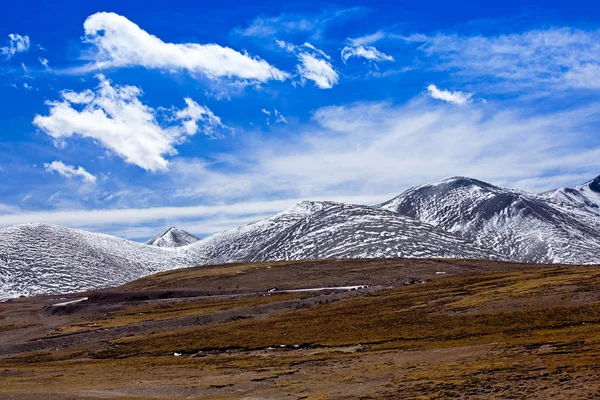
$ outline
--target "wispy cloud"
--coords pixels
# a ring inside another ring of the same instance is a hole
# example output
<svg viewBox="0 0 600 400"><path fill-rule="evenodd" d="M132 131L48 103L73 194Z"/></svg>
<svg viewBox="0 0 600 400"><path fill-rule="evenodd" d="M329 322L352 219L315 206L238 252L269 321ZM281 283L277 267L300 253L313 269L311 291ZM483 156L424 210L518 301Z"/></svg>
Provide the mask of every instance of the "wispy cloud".
<svg viewBox="0 0 600 400"><path fill-rule="evenodd" d="M430 84L427 88L428 94L432 98L455 104L460 105L464 105L470 102L473 95L470 93L459 91L451 91L444 89L438 89L434 84Z"/></svg>
<svg viewBox="0 0 600 400"><path fill-rule="evenodd" d="M273 113L272 112L268 110L263 108L262 110L261 108L261 112L266 115L267 126L268 125L270 125L271 121L271 115L273 114L273 117L276 123L288 123L287 119L281 114L281 112L276 109L273 109Z"/></svg>
<svg viewBox="0 0 600 400"><path fill-rule="evenodd" d="M393 57L382 52L378 50L373 46L365 45L354 41L349 39L349 44L342 49L341 53L341 57L345 64L350 58L361 58L374 62L395 61Z"/></svg>
<svg viewBox="0 0 600 400"><path fill-rule="evenodd" d="M294 45L280 40L276 40L279 47L297 56L300 63L296 67L301 78L300 83L305 84L306 80L310 80L314 82L317 87L321 89L331 89L339 80L339 75L330 62L330 56L325 53L311 44L307 42L300 46Z"/></svg>
<svg viewBox="0 0 600 400"><path fill-rule="evenodd" d="M525 32L494 36L465 36L457 34L442 33L434 35L417 34L401 37L405 42L418 44L419 51L430 59L434 69L451 71L471 79L486 79L486 85L505 91L533 90L600 89L600 31L591 31L568 28L533 29Z"/></svg>
<svg viewBox="0 0 600 400"><path fill-rule="evenodd" d="M314 38L320 37L327 25L336 21L343 21L354 16L364 13L367 9L360 7L352 7L354 8L327 10L317 14L283 13L276 16L259 16L253 19L249 25L245 27L238 27L234 29L234 33L244 36L263 38L298 33Z"/></svg>
<svg viewBox="0 0 600 400"><path fill-rule="evenodd" d="M28 51L30 47L30 40L27 35L9 34L9 41L8 46L0 47L0 53L7 58L12 58L15 54Z"/></svg>
<svg viewBox="0 0 600 400"><path fill-rule="evenodd" d="M143 30L137 25L119 14L102 12L91 15L84 23L85 35L85 40L96 47L95 61L81 70L88 70L101 69L115 67L130 67L137 66L168 71L177 70L187 71L194 76L202 76L210 79L231 78L256 82L265 82L271 80L285 80L288 75L261 59L232 49L215 44L209 44L187 43L183 44L167 43Z"/></svg>
<svg viewBox="0 0 600 400"><path fill-rule="evenodd" d="M92 183L96 182L97 178L93 175L80 166L76 168L73 166L65 164L61 161L56 160L50 163L45 163L44 166L45 170L52 173L55 172L64 177L70 179L76 177L80 178L85 182Z"/></svg>
<svg viewBox="0 0 600 400"><path fill-rule="evenodd" d="M444 103L434 103L418 96L405 105L378 102L353 104L321 108L315 112L311 124L286 127L293 134L284 136L274 135L256 137L257 132L247 132L228 154L213 154L215 160L178 158L171 160L170 171L159 184L152 188L153 194L176 204L203 202L202 206L135 208L84 211L79 210L27 212L23 211L8 212L0 217L0 226L26 222L44 222L95 229L125 235L141 234L167 223L188 226L206 226L193 233L210 233L284 209L303 199L325 199L370 204L386 200L411 186L453 175L468 175L505 186L542 191L571 182L575 176L594 177L600 168L600 141L582 141L593 136L594 128L599 121L600 104L594 103L584 107L560 110L535 115L522 108L506 108L494 103L473 103L471 107L453 107Z"/></svg>
<svg viewBox="0 0 600 400"><path fill-rule="evenodd" d="M66 139L76 135L95 140L105 148L118 155L128 163L133 164L150 171L163 170L167 168L168 162L165 157L177 153L174 146L183 142L186 138L199 132L212 136L218 136L221 130L227 129L218 118L208 108L201 106L191 99L185 98L186 107L180 110L170 109L171 114L167 119L173 120L178 124L164 125L157 120L157 111L139 101L142 91L138 87L113 85L103 76L99 75L100 85L93 91L88 89L82 92L62 91L62 100L46 102L50 110L47 116L36 115L33 123L54 139L59 146L63 145Z"/></svg>
<svg viewBox="0 0 600 400"><path fill-rule="evenodd" d="M313 125L295 127L296 135L282 139L276 136L261 137L214 163L199 159L192 160L180 159L174 161L172 167L173 186L180 197L228 201L254 197L295 198L301 196L336 196L356 194L376 194L398 192L411 186L453 175L472 176L505 186L525 188L525 179L548 176L596 175L600 167L600 141L583 141L594 133L593 125L599 121L600 104L595 104L582 108L534 115L521 108L502 108L496 103L473 103L471 107L450 107L446 103L434 104L420 96L408 104L366 103L323 108L314 113Z"/></svg>

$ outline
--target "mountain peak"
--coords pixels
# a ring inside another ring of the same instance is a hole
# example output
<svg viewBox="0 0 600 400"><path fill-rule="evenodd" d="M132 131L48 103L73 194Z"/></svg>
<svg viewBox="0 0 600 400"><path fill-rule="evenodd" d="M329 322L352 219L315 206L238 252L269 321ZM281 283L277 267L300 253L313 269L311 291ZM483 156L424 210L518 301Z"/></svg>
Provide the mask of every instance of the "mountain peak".
<svg viewBox="0 0 600 400"><path fill-rule="evenodd" d="M597 193L600 193L600 175L599 175L588 183L589 188L593 191Z"/></svg>
<svg viewBox="0 0 600 400"><path fill-rule="evenodd" d="M483 181L471 177L463 176L454 176L431 184L432 185L446 184L450 184L455 187L464 187L475 186L485 188L498 188L493 185Z"/></svg>
<svg viewBox="0 0 600 400"><path fill-rule="evenodd" d="M158 235L146 242L146 244L159 247L178 247L185 246L198 241L200 239L195 236L180 228L172 226L168 228Z"/></svg>

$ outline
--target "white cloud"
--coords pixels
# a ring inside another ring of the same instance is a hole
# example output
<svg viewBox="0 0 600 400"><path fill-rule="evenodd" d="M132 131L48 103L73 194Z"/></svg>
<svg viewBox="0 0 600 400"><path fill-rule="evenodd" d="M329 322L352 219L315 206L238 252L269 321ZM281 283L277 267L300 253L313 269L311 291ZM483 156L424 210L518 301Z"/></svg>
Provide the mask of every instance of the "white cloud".
<svg viewBox="0 0 600 400"><path fill-rule="evenodd" d="M359 14L366 9L360 7L334 10L326 10L319 14L310 14L284 13L277 16L259 16L253 19L251 23L246 27L238 27L234 29L235 33L244 36L261 38L272 37L279 34L304 34L313 37L319 37L328 24L332 23L338 20L342 21Z"/></svg>
<svg viewBox="0 0 600 400"><path fill-rule="evenodd" d="M306 80L310 80L314 82L316 86L322 89L329 89L339 82L339 76L329 61L330 57L322 51L316 48L311 44L307 42L301 46L297 46L283 41L277 40L278 46L286 51L296 55L300 62L297 66L298 73L301 77L301 83L304 84Z"/></svg>
<svg viewBox="0 0 600 400"><path fill-rule="evenodd" d="M57 141L58 146L63 144L65 140L75 135L95 140L103 147L123 158L126 162L150 171L163 170L167 168L168 162L165 157L176 153L174 146L183 142L188 137L195 134L199 131L209 136L218 136L220 129L227 129L211 111L188 98L185 99L186 107L180 110L171 110L173 114L170 119L182 124L165 126L157 120L156 111L138 100L142 93L138 87L113 85L104 76L99 75L100 84L95 91L87 90L82 92L62 91L62 100L46 102L50 109L47 116L36 115L33 123Z"/></svg>
<svg viewBox="0 0 600 400"><path fill-rule="evenodd" d="M351 42L356 44L363 45L369 45L377 42L388 37L389 35L388 33L382 30L381 30L371 34L365 35L361 37L350 39Z"/></svg>
<svg viewBox="0 0 600 400"><path fill-rule="evenodd" d="M266 117L267 125L270 125L271 120L270 118L272 113L276 123L288 123L287 119L276 109L273 109L273 114L272 112L268 110L264 108L260 111L268 117Z"/></svg>
<svg viewBox="0 0 600 400"><path fill-rule="evenodd" d="M228 130L233 132L233 129L227 127L222 123L221 119L217 116L208 108L200 105L190 98L185 98L186 108L179 110L175 113L176 118L182 121L183 126L187 135L191 136L196 134L200 130L204 135L215 138L222 137L222 132Z"/></svg>
<svg viewBox="0 0 600 400"><path fill-rule="evenodd" d="M9 34L9 42L8 46L4 47L0 47L0 53L8 58L12 58L15 54L28 51L30 47L30 38L26 35L22 36L18 34Z"/></svg>
<svg viewBox="0 0 600 400"><path fill-rule="evenodd" d="M281 123L288 123L287 119L276 109L274 109L274 115L276 118L276 122Z"/></svg>
<svg viewBox="0 0 600 400"><path fill-rule="evenodd" d="M393 57L377 50L375 47L361 44L351 41L349 45L343 48L341 52L341 56L344 62L347 62L348 59L353 57L358 58L363 58L370 61L377 62L391 61L395 61Z"/></svg>
<svg viewBox="0 0 600 400"><path fill-rule="evenodd" d="M301 46L308 49L322 57L330 61L331 57L323 51L315 47L315 46L308 42L306 42Z"/></svg>
<svg viewBox="0 0 600 400"><path fill-rule="evenodd" d="M51 163L44 163L44 167L46 171L51 172L55 172L64 177L69 179L75 177L80 177L84 182L95 183L97 178L80 166L76 168L73 166L65 164L61 161L54 161Z"/></svg>
<svg viewBox="0 0 600 400"><path fill-rule="evenodd" d="M86 41L96 46L97 50L95 64L85 67L100 69L114 67L123 67L140 66L165 70L182 70L187 71L193 75L202 75L210 79L229 78L235 78L248 81L265 82L271 80L285 80L288 75L263 60L235 50L215 44L205 44L189 43L181 44L167 43L143 30L139 26L122 16L112 13L101 12L89 16L84 24Z"/></svg>
<svg viewBox="0 0 600 400"><path fill-rule="evenodd" d="M317 58L311 54L307 53L300 53L298 56L301 62L301 64L297 67L299 72L303 78L313 81L318 88L323 89L331 89L337 82L338 84L339 77L337 73L329 62L323 59Z"/></svg>
<svg viewBox="0 0 600 400"><path fill-rule="evenodd" d="M600 118L600 104L593 104L588 107L534 115L524 108L502 109L495 103L475 103L470 107L448 107L430 102L420 96L408 104L398 106L385 103L364 103L319 109L314 116L314 124L300 127L293 136L265 136L240 144L241 148L215 163L204 160L177 159L172 164L172 187L178 197L227 201L268 197L273 198L324 197L349 196L359 194L397 194L411 186L455 175L466 175L511 187L530 188L527 179L560 176L563 183L570 182L565 178L573 175L595 177L600 169L600 139L589 141ZM558 183L558 179L536 185L536 189L550 189Z"/></svg>
<svg viewBox="0 0 600 400"><path fill-rule="evenodd" d="M27 212L10 206L0 207L0 226L4 227L18 224L39 222L74 227L145 224L153 221L202 219L213 224L219 220L219 227L202 231L201 233L213 233L220 230L256 220L268 215L273 214L293 206L307 198L289 198L284 200L252 201L237 203L180 207L131 208L107 210L79 210L41 211ZM332 200L373 204L382 201L387 198L380 196L356 196L348 197L340 196Z"/></svg>
<svg viewBox="0 0 600 400"><path fill-rule="evenodd" d="M494 36L463 36L456 34L440 34L432 36L417 34L401 38L407 42L418 44L418 49L432 60L434 69L448 70L469 78L484 77L487 85L493 85L496 89L506 91L533 90L600 89L600 31L590 31L567 28L534 29L522 33Z"/></svg>
<svg viewBox="0 0 600 400"><path fill-rule="evenodd" d="M429 96L435 99L441 100L447 102L459 105L464 105L470 102L472 97L472 93L463 92L459 91L451 91L444 89L438 89L434 84L430 84L427 88Z"/></svg>

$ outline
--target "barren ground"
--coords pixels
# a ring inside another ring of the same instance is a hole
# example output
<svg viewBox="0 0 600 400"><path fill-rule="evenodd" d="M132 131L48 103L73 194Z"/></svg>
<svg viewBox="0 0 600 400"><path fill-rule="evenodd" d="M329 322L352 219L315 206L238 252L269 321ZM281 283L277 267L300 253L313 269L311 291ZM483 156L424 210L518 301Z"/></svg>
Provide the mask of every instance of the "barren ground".
<svg viewBox="0 0 600 400"><path fill-rule="evenodd" d="M553 266L464 260L401 260L333 260L221 265L172 271L147 277L121 287L88 293L16 299L0 305L0 399L229 399L468 398L589 399L600 398L600 266ZM285 290L363 285L367 288L290 292ZM85 298L89 299L61 306L52 305Z"/></svg>

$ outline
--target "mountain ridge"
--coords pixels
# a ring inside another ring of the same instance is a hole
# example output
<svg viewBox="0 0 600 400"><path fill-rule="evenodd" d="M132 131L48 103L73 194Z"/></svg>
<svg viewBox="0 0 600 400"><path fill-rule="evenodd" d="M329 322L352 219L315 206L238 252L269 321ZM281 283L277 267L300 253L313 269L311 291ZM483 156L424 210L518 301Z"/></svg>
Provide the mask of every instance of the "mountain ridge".
<svg viewBox="0 0 600 400"><path fill-rule="evenodd" d="M517 190L501 188L475 179L462 177L454 177L409 189L400 195L378 206L432 225L449 232L455 233L464 238L472 240L479 245L496 251L511 260L528 262L575 263L594 263L599 261L594 251L600 244L599 218L586 209L573 202L569 204L560 204L547 196L541 196Z"/></svg>
<svg viewBox="0 0 600 400"><path fill-rule="evenodd" d="M14 296L85 290L117 285L155 272L200 265L240 262L311 259L320 258L481 258L544 263L600 264L600 215L578 198L559 197L568 187L540 195L500 187L470 177L458 176L411 188L390 200L375 206L368 206L328 201L305 201L272 216L200 239L176 227L166 229L146 244L133 242L116 237L46 224L32 224L18 225L0 230L0 299ZM600 184L599 177L572 189L593 199Z"/></svg>

